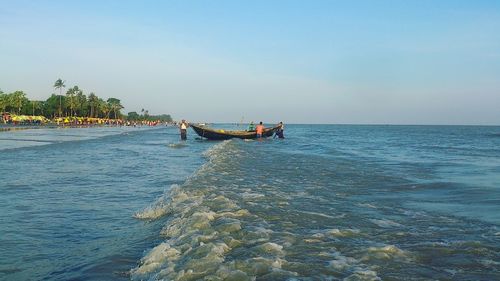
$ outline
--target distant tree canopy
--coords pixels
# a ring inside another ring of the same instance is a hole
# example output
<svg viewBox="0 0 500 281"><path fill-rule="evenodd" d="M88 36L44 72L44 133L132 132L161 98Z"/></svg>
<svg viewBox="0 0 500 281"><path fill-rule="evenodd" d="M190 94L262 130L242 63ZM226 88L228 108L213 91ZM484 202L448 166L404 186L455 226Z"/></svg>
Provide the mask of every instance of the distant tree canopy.
<svg viewBox="0 0 500 281"><path fill-rule="evenodd" d="M125 117L130 120L154 120L171 121L170 115L150 116L146 110L142 116L134 112L136 115L123 116L121 110L124 108L119 99L111 97L106 100L102 99L92 92L87 97L82 89L77 86L70 87L63 95L63 90L66 86L62 79L58 79L54 84L54 89L59 91L59 95L53 93L46 101L29 100L23 91L17 91L10 93L5 93L0 90L0 112L8 112L25 115L41 115L49 118L67 116L91 117L120 119Z"/></svg>
<svg viewBox="0 0 500 281"><path fill-rule="evenodd" d="M129 112L127 116L127 120L135 121L140 120L140 116L141 117L138 113L134 111L135 112Z"/></svg>
<svg viewBox="0 0 500 281"><path fill-rule="evenodd" d="M126 118L127 120L132 121L155 121L159 120L163 122L171 122L173 121L170 115L166 114L158 115L150 115L148 114L148 110L142 110L140 111L144 113L142 114L138 114L137 112L133 111L134 112L129 112Z"/></svg>
<svg viewBox="0 0 500 281"><path fill-rule="evenodd" d="M65 116L96 117L101 118L121 118L122 115L120 111L123 107L119 99L111 98L105 101L94 95L89 98L76 86L67 91L66 95L60 95L52 94L46 101L41 101L29 100L24 92L18 91L8 94L0 93L0 111L26 115L41 115L50 118Z"/></svg>

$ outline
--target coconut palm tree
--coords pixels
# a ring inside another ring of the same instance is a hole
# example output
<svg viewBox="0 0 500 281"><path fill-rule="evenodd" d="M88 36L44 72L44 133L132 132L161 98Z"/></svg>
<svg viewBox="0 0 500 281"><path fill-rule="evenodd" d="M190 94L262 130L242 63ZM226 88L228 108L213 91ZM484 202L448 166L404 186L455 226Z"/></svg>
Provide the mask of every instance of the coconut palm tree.
<svg viewBox="0 0 500 281"><path fill-rule="evenodd" d="M17 113L19 114L21 113L21 109L24 102L27 101L26 94L22 91L15 91L14 93L10 94L10 100L11 106L18 109Z"/></svg>
<svg viewBox="0 0 500 281"><path fill-rule="evenodd" d="M73 117L77 107L78 107L78 101L76 97L82 92L79 88L78 86L74 86L67 91L66 95L68 99L67 100L67 105L70 109L70 116Z"/></svg>
<svg viewBox="0 0 500 281"><path fill-rule="evenodd" d="M94 117L94 115L97 115L96 111L98 110L99 102L99 98L92 92L91 92L88 97L88 103L90 106L90 113L89 117Z"/></svg>
<svg viewBox="0 0 500 281"><path fill-rule="evenodd" d="M109 105L110 110L113 111L114 115L114 119L116 119L118 118L118 114L121 108L122 109L123 107L119 99L113 98L109 98L107 101L107 102Z"/></svg>
<svg viewBox="0 0 500 281"><path fill-rule="evenodd" d="M80 90L76 95L76 101L78 110L78 114L77 115L81 117L86 116L87 110L87 98L85 94L84 94L82 90Z"/></svg>
<svg viewBox="0 0 500 281"><path fill-rule="evenodd" d="M101 116L104 118L109 118L109 115L110 111L108 103L100 98L99 99L98 107L99 111L103 114Z"/></svg>
<svg viewBox="0 0 500 281"><path fill-rule="evenodd" d="M38 101L33 100L32 102L31 100L32 110L32 114L34 117L35 113L35 110L37 110L41 108L41 103L42 102Z"/></svg>
<svg viewBox="0 0 500 281"><path fill-rule="evenodd" d="M66 82L59 78L56 82L55 82L53 87L56 89L59 89L60 93L59 98L59 116L63 115L62 114L62 88L63 88L67 85L63 84Z"/></svg>
<svg viewBox="0 0 500 281"><path fill-rule="evenodd" d="M8 96L5 94L0 89L0 113L3 113L8 105L9 104L8 100Z"/></svg>

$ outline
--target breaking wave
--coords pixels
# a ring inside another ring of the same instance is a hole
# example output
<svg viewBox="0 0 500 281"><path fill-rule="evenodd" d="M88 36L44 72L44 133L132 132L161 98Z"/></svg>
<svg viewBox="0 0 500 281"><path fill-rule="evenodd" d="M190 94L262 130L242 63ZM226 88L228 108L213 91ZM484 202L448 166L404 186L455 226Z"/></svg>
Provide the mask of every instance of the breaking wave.
<svg viewBox="0 0 500 281"><path fill-rule="evenodd" d="M404 279L411 272L433 272L438 279L449 279L451 273L460 270L461 261L447 260L437 265L448 270L435 270L434 265L424 264L421 260L431 260L437 249L442 257L452 253L464 254L465 249L475 249L472 253L479 258L474 266L496 268L496 255L493 248L482 241L475 245L455 242L448 244L422 244L414 241L430 241L440 243L444 236L448 240L460 231L455 219L423 212L418 213L395 206L389 201L358 198L369 197L365 176L357 176L359 170L350 163L322 156L298 154L290 157L275 151L276 146L261 143L232 140L218 143L204 153L207 161L181 185L173 185L157 200L133 217L149 221L163 218L165 222L160 232L162 241L146 253L130 274L132 280L359 280ZM490 231L498 236L498 229Z"/></svg>
<svg viewBox="0 0 500 281"><path fill-rule="evenodd" d="M131 279L136 280L192 280L202 278L244 280L257 276L269 275L269 277L276 275L295 276L297 273L282 271L284 251L283 246L270 240L270 230L265 228L266 223L257 216L241 206L239 202L224 195L214 183L218 182L216 178L220 173L219 165L226 165L230 157L238 153L235 142L226 141L212 147L204 154L209 160L181 186L174 186L150 206L134 215L138 219L153 220L168 214L168 222L161 231L161 235L166 239L147 253L141 260L139 265L131 271ZM241 195L247 198L260 198L247 192ZM237 254L238 249L247 252L244 259Z"/></svg>

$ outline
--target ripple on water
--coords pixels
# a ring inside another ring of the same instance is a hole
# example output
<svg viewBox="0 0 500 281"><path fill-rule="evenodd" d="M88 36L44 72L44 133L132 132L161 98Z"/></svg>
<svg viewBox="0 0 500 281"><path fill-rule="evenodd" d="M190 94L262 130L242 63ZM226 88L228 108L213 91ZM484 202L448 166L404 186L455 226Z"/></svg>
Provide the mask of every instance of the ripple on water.
<svg viewBox="0 0 500 281"><path fill-rule="evenodd" d="M386 278L398 280L413 276L424 279L430 278L445 279L455 278L468 279L460 268L466 267L475 269L473 276L479 276L480 269L490 269L489 277L498 275L496 245L487 240L498 236L498 230L480 231L481 226L470 227L463 224L464 220L453 216L406 209L391 194L391 186L404 186L408 181L385 174L384 169L368 169L358 162L345 157L338 159L317 154L298 153L291 157L285 157L258 142L224 141L204 153L208 161L182 185L171 188L160 201L142 211L145 215L136 217L146 219L165 216L167 222L161 232L164 241L146 255L138 266L131 271L133 280L152 279L182 280L186 279L229 280L301 280L316 277L327 280L381 280ZM389 187L373 190L373 181L389 183ZM276 165L272 157L282 160L282 165ZM407 192L408 188L402 188L397 192ZM370 160L369 165L375 166L375 161ZM477 235L486 232L483 237Z"/></svg>

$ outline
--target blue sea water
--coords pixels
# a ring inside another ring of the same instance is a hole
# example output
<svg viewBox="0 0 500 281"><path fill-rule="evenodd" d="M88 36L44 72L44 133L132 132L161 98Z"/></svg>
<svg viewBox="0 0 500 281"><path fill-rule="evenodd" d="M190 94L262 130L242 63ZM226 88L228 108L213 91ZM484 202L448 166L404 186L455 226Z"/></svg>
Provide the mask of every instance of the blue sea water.
<svg viewBox="0 0 500 281"><path fill-rule="evenodd" d="M0 280L277 280L500 280L500 127L456 126L286 125L285 140L269 139L258 141L233 140L220 142L198 140L191 130L187 142L180 142L177 128L99 128L43 129L0 132Z"/></svg>

